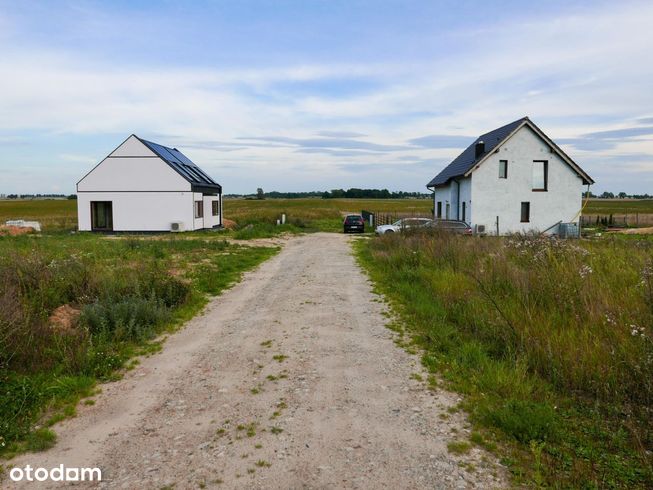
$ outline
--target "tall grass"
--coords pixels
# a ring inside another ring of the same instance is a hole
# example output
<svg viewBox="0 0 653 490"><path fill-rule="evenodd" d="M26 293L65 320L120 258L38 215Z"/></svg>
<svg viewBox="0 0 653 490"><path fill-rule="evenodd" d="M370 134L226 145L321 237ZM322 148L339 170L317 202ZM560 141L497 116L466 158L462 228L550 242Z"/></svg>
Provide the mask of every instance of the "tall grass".
<svg viewBox="0 0 653 490"><path fill-rule="evenodd" d="M37 237L0 237L0 453L10 454L32 446L34 425L44 413L53 412L55 421L63 408L71 412L77 399L90 393L96 379L111 379L130 356L149 350L148 343L166 329L191 316L205 303L206 296L218 294L239 278L242 272L255 266L276 252L274 248L240 247L218 240L169 238L157 239L110 239L93 235L62 235ZM54 324L51 315L64 304L75 313L67 326Z"/></svg>
<svg viewBox="0 0 653 490"><path fill-rule="evenodd" d="M445 378L453 388L468 395L466 405L474 422L494 433L515 451L507 461L521 482L539 480L533 475L541 475L548 484L559 487L642 488L653 484L651 451L653 447L653 343L650 329L653 325L653 241L615 239L597 242L578 242L523 236L478 239L453 235L407 234L358 243L359 257L379 286L392 299L415 341L425 349L424 363Z"/></svg>

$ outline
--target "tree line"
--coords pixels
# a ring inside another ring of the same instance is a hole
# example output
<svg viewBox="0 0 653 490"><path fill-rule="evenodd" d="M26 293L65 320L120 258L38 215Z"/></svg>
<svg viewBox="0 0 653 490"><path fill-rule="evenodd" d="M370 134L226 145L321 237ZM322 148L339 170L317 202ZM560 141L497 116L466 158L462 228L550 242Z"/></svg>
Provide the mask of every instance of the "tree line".
<svg viewBox="0 0 653 490"><path fill-rule="evenodd" d="M262 188L258 188L256 193L250 194L227 194L223 197L229 198L262 199L284 199L315 198L330 199L339 198L362 199L423 199L430 198L432 194L417 192L391 191L384 189L367 189L351 188L346 190L342 189L333 189L329 191L287 192L280 192L276 191L268 192L264 192Z"/></svg>
<svg viewBox="0 0 653 490"><path fill-rule="evenodd" d="M628 194L625 192L614 193L612 192L605 191L598 195L591 192L589 194L589 198L610 199L616 199L614 198L625 199L627 198L632 199L653 199L653 195L649 195L648 193L642 194Z"/></svg>

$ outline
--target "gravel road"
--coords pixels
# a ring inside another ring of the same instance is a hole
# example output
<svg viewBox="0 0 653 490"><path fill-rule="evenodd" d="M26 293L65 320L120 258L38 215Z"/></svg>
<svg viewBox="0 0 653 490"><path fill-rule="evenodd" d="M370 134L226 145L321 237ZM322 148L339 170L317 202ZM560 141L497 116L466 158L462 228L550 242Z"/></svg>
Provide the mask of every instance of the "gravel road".
<svg viewBox="0 0 653 490"><path fill-rule="evenodd" d="M469 439L464 415L447 411L460 401L457 395L443 391L431 391L413 374L423 372L418 358L395 345L392 332L386 328L385 307L351 254L350 237L323 233L289 238L281 253L244 277L244 281L209 303L205 311L166 341L162 352L145 359L121 380L103 385L94 406L79 405L78 416L55 426L60 441L48 452L21 456L12 461L15 466L52 467L101 467L103 474L102 488L371 488L502 488L506 486L505 471L494 457L475 448L462 456L449 453L447 442ZM43 488L48 485L31 483L26 488Z"/></svg>

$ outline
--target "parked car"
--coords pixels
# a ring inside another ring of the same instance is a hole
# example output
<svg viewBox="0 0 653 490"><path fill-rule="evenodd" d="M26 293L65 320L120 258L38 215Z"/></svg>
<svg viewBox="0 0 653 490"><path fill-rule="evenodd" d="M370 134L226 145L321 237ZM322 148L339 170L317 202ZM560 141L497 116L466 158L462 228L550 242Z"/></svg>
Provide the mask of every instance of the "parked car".
<svg viewBox="0 0 653 490"><path fill-rule="evenodd" d="M353 232L357 232L364 233L364 218L360 215L347 215L343 222L344 233Z"/></svg>
<svg viewBox="0 0 653 490"><path fill-rule="evenodd" d="M470 225L463 221L456 220L436 219L425 225L425 227L433 230L453 233L467 235L472 235L473 231Z"/></svg>
<svg viewBox="0 0 653 490"><path fill-rule="evenodd" d="M403 218L389 225L381 225L376 227L375 232L378 235L382 235L388 233L400 232L405 229L415 228L424 226L433 221L427 218Z"/></svg>

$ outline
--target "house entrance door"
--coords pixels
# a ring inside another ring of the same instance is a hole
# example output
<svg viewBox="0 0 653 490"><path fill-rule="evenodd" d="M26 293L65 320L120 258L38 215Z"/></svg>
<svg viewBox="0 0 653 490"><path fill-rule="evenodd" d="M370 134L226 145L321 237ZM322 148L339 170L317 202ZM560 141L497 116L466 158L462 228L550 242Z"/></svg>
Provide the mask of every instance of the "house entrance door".
<svg viewBox="0 0 653 490"><path fill-rule="evenodd" d="M112 205L112 201L91 201L91 229L94 231L113 231Z"/></svg>

